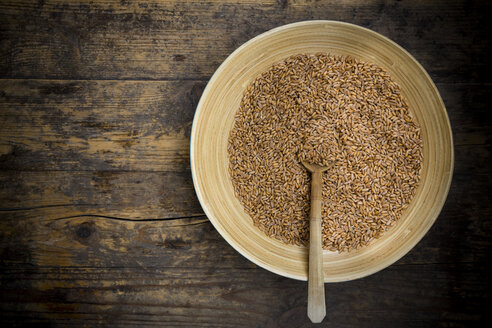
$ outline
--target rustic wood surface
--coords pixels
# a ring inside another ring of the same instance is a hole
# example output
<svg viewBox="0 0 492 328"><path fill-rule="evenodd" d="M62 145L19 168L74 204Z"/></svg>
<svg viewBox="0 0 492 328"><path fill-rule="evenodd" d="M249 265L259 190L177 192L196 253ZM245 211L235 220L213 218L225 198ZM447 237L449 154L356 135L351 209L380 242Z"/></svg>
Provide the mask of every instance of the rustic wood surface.
<svg viewBox="0 0 492 328"><path fill-rule="evenodd" d="M447 1L372 1L362 5L357 1L202 1L1 1L0 6L0 317L3 327L41 324L55 326L270 327L311 327L306 314L308 284L271 274L246 260L226 243L207 220L194 194L189 165L189 136L195 107L211 74L235 48L257 34L287 23L310 19L341 20L368 27L398 42L421 62L435 82L449 111L455 144L456 164L450 194L439 219L424 239L405 257L380 273L351 282L325 285L327 315L320 327L468 327L489 321L488 306L491 296L492 199L490 195L492 150L490 107L492 81L487 69L491 64L491 2Z"/></svg>

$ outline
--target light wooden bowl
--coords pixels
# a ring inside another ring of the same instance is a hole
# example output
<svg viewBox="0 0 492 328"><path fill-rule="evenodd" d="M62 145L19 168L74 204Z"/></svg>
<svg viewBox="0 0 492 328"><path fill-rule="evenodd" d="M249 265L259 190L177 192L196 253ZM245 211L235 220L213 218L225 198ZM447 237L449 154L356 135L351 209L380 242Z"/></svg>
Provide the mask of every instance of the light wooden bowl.
<svg viewBox="0 0 492 328"><path fill-rule="evenodd" d="M422 66L405 50L387 38L373 31L351 24L333 21L307 21L282 26L255 37L234 51L217 70L209 82L198 105L193 124L191 139L191 165L195 189L204 211L217 230L237 251L256 264L279 275L301 280L307 280L307 248L285 244L267 236L253 225L252 221L234 194L228 170L229 163L227 149L228 137L245 88L254 79L273 64L293 54L324 52L339 55L348 55L361 60L374 63L386 69L399 84L413 114L422 128L424 161L420 184L413 200L395 226L370 245L349 253L323 252L325 282L335 282L351 280L372 274L394 263L414 247L426 233L435 221L444 203L450 186L454 160L452 137L449 120L443 102L433 82Z"/></svg>

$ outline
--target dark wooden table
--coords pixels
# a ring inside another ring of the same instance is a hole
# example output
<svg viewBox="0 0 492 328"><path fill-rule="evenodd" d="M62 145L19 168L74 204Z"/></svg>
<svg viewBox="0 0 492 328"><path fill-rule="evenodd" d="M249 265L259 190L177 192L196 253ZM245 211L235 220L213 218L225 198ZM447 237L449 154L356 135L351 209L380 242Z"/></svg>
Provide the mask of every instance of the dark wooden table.
<svg viewBox="0 0 492 328"><path fill-rule="evenodd" d="M307 284L275 275L249 262L225 242L205 217L194 193L189 166L189 136L195 108L204 87L218 65L238 46L256 35L277 26L302 20L319 19L341 20L368 27L396 41L417 58L432 76L445 102L452 123L456 156L455 170L451 190L444 209L430 232L409 254L390 267L367 278L340 284L326 284L327 314L323 327L470 327L489 319L487 303L491 301L491 142L491 77L486 73L491 64L491 2L443 1L403 1L391 3L376 1L361 5L356 1L270 1L261 4L246 0L161 2L149 1L0 1L0 320L3 327L43 323L50 326L275 327L311 327L306 314Z"/></svg>

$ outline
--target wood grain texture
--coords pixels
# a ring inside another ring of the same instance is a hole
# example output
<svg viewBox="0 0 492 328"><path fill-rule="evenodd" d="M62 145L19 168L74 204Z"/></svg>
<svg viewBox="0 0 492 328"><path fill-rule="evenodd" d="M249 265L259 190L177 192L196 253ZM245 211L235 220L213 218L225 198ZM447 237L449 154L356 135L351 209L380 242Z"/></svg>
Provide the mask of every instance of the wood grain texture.
<svg viewBox="0 0 492 328"><path fill-rule="evenodd" d="M202 216L203 212L195 195L190 172L161 172L83 171L0 171L0 212L27 211L31 210L34 212L48 210L56 210L58 217L80 215L89 213L135 220L144 219L161 219L185 217Z"/></svg>
<svg viewBox="0 0 492 328"><path fill-rule="evenodd" d="M390 3L378 0L361 4L356 1L265 1L260 3L247 0L179 1L6 1L0 1L0 321L3 326L81 327L86 326L143 327L312 327L306 315L307 284L275 275L252 264L228 245L205 218L193 190L189 168L188 139L196 104L211 74L235 48L255 35L280 25L306 19L338 19L368 27L396 41L416 57L430 74L442 95L452 124L456 158L453 184L441 215L423 240L400 261L376 275L341 284L325 284L327 316L319 327L471 327L490 322L487 306L491 300L490 265L492 201L491 197L492 121L489 114L492 85L486 68L490 66L490 3L459 1L405 1Z"/></svg>
<svg viewBox="0 0 492 328"><path fill-rule="evenodd" d="M115 81L67 81L37 80L0 80L0 123L3 127L0 131L0 169L12 168L24 170L96 170L177 171L181 172L189 170L189 137L194 110L206 83L198 81L152 82Z"/></svg>
<svg viewBox="0 0 492 328"><path fill-rule="evenodd" d="M23 78L82 79L208 79L222 61L237 47L251 38L272 28L297 21L319 19L341 20L370 28L392 39L410 51L424 66L437 82L491 82L486 73L488 52L492 49L489 42L488 15L490 4L461 1L404 1L388 4L380 0L362 4L358 2L269 0L260 3L249 0L201 1L152 1L140 2L107 0L74 2L58 0L54 1L1 1L0 8L2 27L0 73L7 77Z"/></svg>
<svg viewBox="0 0 492 328"><path fill-rule="evenodd" d="M40 267L10 268L3 273L1 301L4 312L0 320L6 323L18 322L77 327L108 325L123 327L147 326L188 327L364 327L396 326L403 327L468 327L485 319L484 315L487 297L484 291L489 285L483 273L490 268L480 264L465 264L455 267L456 280L450 275L450 265L426 265L393 266L377 275L342 284L326 284L325 289L329 311L322 325L309 325L306 313L306 284L278 276L258 268L235 268L232 282L230 269L197 267L193 268L168 267L150 268L74 268Z"/></svg>

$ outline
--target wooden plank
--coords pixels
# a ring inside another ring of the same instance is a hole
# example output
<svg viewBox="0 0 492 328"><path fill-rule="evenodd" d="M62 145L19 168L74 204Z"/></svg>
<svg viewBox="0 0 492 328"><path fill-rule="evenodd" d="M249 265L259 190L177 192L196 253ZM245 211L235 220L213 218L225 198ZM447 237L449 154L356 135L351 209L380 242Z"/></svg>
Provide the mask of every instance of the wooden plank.
<svg viewBox="0 0 492 328"><path fill-rule="evenodd" d="M0 169L33 170L112 170L155 171L189 171L189 138L194 111L204 86L204 82L196 81L154 82L90 81L11 80L0 80L0 155Z"/></svg>
<svg viewBox="0 0 492 328"><path fill-rule="evenodd" d="M85 171L70 172L64 171L33 172L13 171L0 171L0 213L25 210L29 213L33 212L40 216L45 215L50 218L92 214L132 220L143 220L203 216L203 212L195 194L190 172L131 172Z"/></svg>
<svg viewBox="0 0 492 328"><path fill-rule="evenodd" d="M124 220L99 216L83 215L67 217L57 217L61 211L43 209L26 213L18 212L2 214L0 248L2 252L0 263L4 266L11 267L28 265L38 267L50 266L61 267L102 267L107 268L116 267L135 268L186 267L206 267L210 268L229 267L250 267L254 265L236 253L217 233L206 217L143 221Z"/></svg>
<svg viewBox="0 0 492 328"><path fill-rule="evenodd" d="M364 3L331 1L267 1L259 3L248 0L238 1L157 1L135 2L106 0L92 1L12 1L0 2L0 29L2 36L0 40L0 76L15 78L90 79L208 79L223 60L237 47L251 38L274 27L302 20L325 19L346 21L370 28L394 40L415 56L438 82L490 82L490 77L486 74L490 61L491 45L488 41L490 28L489 14L492 5L486 2L450 1L408 1L389 3L380 0Z"/></svg>
<svg viewBox="0 0 492 328"><path fill-rule="evenodd" d="M79 327L107 324L118 327L150 326L185 327L310 327L306 314L307 284L303 282L287 279L257 268L231 269L217 267L208 269L191 267L183 268L162 266L158 268L79 268L40 267L36 268L8 268L1 276L0 294L1 320L10 326L17 321ZM453 264L431 265L394 266L373 276L341 284L325 284L327 299L327 315L320 327L467 327L486 318L487 294L483 292L489 284L483 273L491 266L463 264L458 267Z"/></svg>
<svg viewBox="0 0 492 328"><path fill-rule="evenodd" d="M453 141L455 146L492 144L492 137L490 132L492 131L492 117L488 114L490 110L489 100L492 95L492 84L436 84L446 108L450 121L453 134Z"/></svg>
<svg viewBox="0 0 492 328"><path fill-rule="evenodd" d="M490 194L482 192L492 184L492 179L490 175L459 174L455 173L449 194L445 204L437 220L425 237L417 244L415 248L399 261L400 264L447 263L465 263L488 262L490 255L492 228L485 218L492 218L492 207L483 204L490 204L492 200Z"/></svg>
<svg viewBox="0 0 492 328"><path fill-rule="evenodd" d="M0 169L17 170L65 170L144 171L187 172L189 168L189 137L195 109L206 83L198 81L75 81L31 80L0 80ZM487 99L492 97L492 85L438 84L439 88L448 110L454 135L454 141L456 146L491 144L492 120L486 115L489 110ZM457 166L462 161L466 162L474 150L461 150L457 148Z"/></svg>

